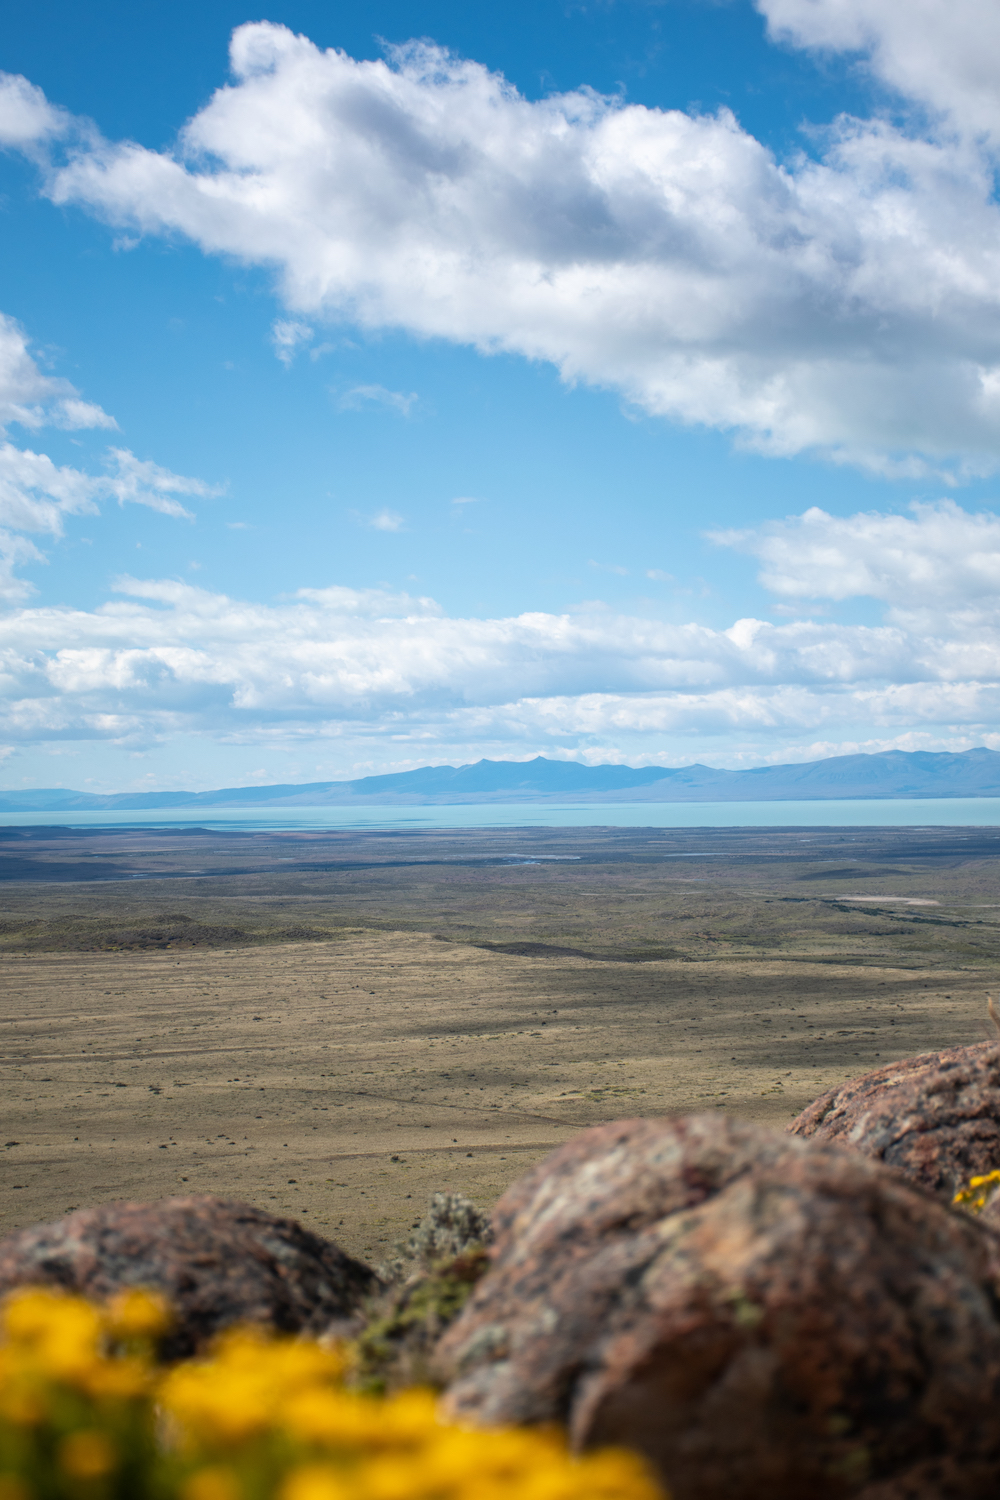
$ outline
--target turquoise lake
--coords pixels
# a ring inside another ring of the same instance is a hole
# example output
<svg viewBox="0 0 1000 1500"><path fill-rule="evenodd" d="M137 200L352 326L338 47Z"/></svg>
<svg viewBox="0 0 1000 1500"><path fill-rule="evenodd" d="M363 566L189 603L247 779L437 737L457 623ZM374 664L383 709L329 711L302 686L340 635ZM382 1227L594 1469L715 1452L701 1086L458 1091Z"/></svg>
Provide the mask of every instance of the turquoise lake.
<svg viewBox="0 0 1000 1500"><path fill-rule="evenodd" d="M342 807L159 809L150 811L19 813L0 813L0 827L49 826L84 828L197 827L248 831L334 829L443 829L527 827L693 827L1000 826L1000 798L956 798L952 799L880 799L749 802L591 804L554 804L532 803Z"/></svg>

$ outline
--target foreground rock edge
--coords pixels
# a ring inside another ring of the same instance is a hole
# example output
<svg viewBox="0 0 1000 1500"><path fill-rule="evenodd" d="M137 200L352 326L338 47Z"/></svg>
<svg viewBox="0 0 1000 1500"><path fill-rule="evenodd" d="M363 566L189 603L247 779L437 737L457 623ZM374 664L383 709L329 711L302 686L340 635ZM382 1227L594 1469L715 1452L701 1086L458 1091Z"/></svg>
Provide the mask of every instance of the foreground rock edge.
<svg viewBox="0 0 1000 1500"><path fill-rule="evenodd" d="M973 1218L952 1212L890 1169L841 1146L800 1139L714 1116L625 1121L588 1130L552 1154L508 1190L495 1209L490 1268L437 1348L437 1372L446 1385L445 1414L486 1424L565 1422L578 1448L622 1442L652 1459L676 1500L791 1500L862 1496L867 1500L993 1496L1000 1484L1000 1240Z"/></svg>
<svg viewBox="0 0 1000 1500"><path fill-rule="evenodd" d="M817 1097L788 1127L789 1133L814 1140L839 1143L885 1163L951 1203L957 1190L971 1177L1000 1166L1000 1044L993 1041L930 1052L892 1062L843 1083Z"/></svg>
<svg viewBox="0 0 1000 1500"><path fill-rule="evenodd" d="M102 1303L127 1285L154 1288L168 1298L176 1315L174 1323L160 1350L164 1358L182 1358L202 1350L220 1330L238 1323L257 1323L288 1333L356 1332L364 1299L381 1285L374 1271L294 1220L275 1216L248 1204L209 1195L194 1195L149 1202L116 1202L76 1211L59 1220L18 1231L0 1241L0 1293L25 1284L56 1286Z"/></svg>

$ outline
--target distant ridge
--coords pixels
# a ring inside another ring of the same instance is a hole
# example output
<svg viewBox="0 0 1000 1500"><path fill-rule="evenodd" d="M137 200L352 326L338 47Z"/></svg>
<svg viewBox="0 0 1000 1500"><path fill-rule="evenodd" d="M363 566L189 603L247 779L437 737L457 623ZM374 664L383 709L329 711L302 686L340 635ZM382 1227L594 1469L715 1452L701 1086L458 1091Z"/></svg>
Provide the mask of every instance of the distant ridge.
<svg viewBox="0 0 1000 1500"><path fill-rule="evenodd" d="M332 805L500 803L507 802L699 802L984 797L1000 797L1000 753L983 748L960 753L894 751L833 757L807 763L760 767L743 771L720 770L698 764L674 769L609 765L588 766L541 757L525 762L483 760L463 767L437 766L346 781L229 788L197 793L182 792L95 794L64 789L0 790L0 812L136 811L177 808L295 807Z"/></svg>

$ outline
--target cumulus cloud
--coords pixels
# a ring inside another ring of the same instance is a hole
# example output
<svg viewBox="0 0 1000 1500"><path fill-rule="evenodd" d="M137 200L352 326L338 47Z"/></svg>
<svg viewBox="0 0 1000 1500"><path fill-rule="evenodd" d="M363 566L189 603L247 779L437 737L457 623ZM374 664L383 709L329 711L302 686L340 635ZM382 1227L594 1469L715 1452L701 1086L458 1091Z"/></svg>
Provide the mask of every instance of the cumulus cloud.
<svg viewBox="0 0 1000 1500"><path fill-rule="evenodd" d="M814 153L781 163L726 110L707 116L645 108L583 90L532 102L487 68L422 43L396 49L383 61L358 61L267 21L241 26L231 38L233 76L183 130L173 153L81 136L53 158L45 189L56 202L79 204L129 233L183 235L206 251L273 268L292 328L339 318L552 362L566 379L614 389L640 408L678 421L731 429L746 443L778 455L813 450L890 475L987 473L1000 462L1000 210L993 194L993 161L972 125L988 120L998 93L1000 46L992 0L759 0L775 33L800 45L866 49L874 68L963 126L901 130L884 118L842 119L811 141ZM954 79L939 97L930 86L940 43ZM974 74L979 102L961 115L958 102Z"/></svg>
<svg viewBox="0 0 1000 1500"><path fill-rule="evenodd" d="M71 116L48 103L42 90L20 75L0 74L0 147L26 149L63 134L69 125Z"/></svg>
<svg viewBox="0 0 1000 1500"><path fill-rule="evenodd" d="M874 597L911 612L916 607L964 608L974 602L1000 600L1000 518L993 512L969 513L948 499L935 503L912 503L906 516L871 512L840 518L813 506L803 514L755 528L709 532L712 541L754 555L763 565L759 578L766 588L782 597L841 600L859 596Z"/></svg>
<svg viewBox="0 0 1000 1500"><path fill-rule="evenodd" d="M1000 9L990 0L881 0L756 0L757 9L767 18L770 36L798 47L861 54L874 74L904 99L922 103L946 125L988 137L994 146L1000 142L1000 86L996 64L1000 53Z"/></svg>

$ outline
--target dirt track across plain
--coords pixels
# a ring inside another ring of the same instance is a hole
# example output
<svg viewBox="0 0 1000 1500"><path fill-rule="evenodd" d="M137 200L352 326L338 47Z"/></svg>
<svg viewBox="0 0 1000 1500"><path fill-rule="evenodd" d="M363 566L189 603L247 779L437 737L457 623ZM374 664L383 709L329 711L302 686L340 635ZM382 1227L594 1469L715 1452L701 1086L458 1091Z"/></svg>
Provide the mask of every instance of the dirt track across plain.
<svg viewBox="0 0 1000 1500"><path fill-rule="evenodd" d="M628 1115L715 1108L781 1126L822 1089L895 1057L987 1037L982 970L753 958L611 962L564 956L520 956L442 941L421 933L359 931L335 941L210 950L4 955L1 959L4 1112L0 1233L100 1201L208 1190L292 1214L366 1259L377 1260L416 1221L435 1189L461 1190L485 1205L547 1151L586 1125Z"/></svg>

